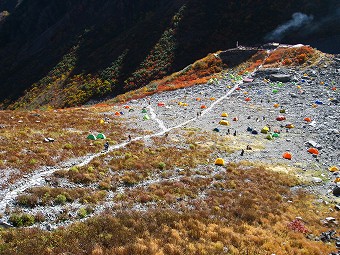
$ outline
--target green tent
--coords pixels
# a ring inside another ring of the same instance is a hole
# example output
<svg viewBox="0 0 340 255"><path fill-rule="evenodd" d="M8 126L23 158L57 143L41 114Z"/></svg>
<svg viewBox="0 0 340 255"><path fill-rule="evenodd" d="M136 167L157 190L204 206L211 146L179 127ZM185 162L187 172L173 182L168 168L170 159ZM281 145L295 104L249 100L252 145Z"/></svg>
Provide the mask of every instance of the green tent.
<svg viewBox="0 0 340 255"><path fill-rule="evenodd" d="M87 139L94 140L96 140L96 138L93 134L89 134L87 137Z"/></svg>
<svg viewBox="0 0 340 255"><path fill-rule="evenodd" d="M106 137L103 133L99 133L96 137L98 139L106 139Z"/></svg>
<svg viewBox="0 0 340 255"><path fill-rule="evenodd" d="M279 138L281 136L277 133L275 133L271 135L273 136L271 137Z"/></svg>
<svg viewBox="0 0 340 255"><path fill-rule="evenodd" d="M280 113L285 113L286 112L285 109L280 109Z"/></svg>
<svg viewBox="0 0 340 255"><path fill-rule="evenodd" d="M268 134L266 138L266 139L271 140L273 140L273 138L271 134Z"/></svg>
<svg viewBox="0 0 340 255"><path fill-rule="evenodd" d="M130 108L132 109L129 109L129 112L134 112L134 109Z"/></svg>
<svg viewBox="0 0 340 255"><path fill-rule="evenodd" d="M143 117L143 120L149 120L150 118L146 113Z"/></svg>
<svg viewBox="0 0 340 255"><path fill-rule="evenodd" d="M147 113L147 110L144 108L143 107L142 113Z"/></svg>
<svg viewBox="0 0 340 255"><path fill-rule="evenodd" d="M218 128L214 128L213 131L217 132L221 132L220 131Z"/></svg>

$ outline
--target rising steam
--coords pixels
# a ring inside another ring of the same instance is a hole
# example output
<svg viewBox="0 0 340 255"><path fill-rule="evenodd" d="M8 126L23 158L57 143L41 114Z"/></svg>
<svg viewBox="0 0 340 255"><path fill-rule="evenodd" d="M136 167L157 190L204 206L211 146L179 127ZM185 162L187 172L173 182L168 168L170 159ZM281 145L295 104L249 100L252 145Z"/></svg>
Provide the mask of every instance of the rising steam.
<svg viewBox="0 0 340 255"><path fill-rule="evenodd" d="M288 33L299 28L308 24L313 21L314 17L311 15L309 16L305 14L299 12L292 14L292 19L282 25L279 26L274 30L265 36L265 40L268 41L281 41L281 39L285 37Z"/></svg>

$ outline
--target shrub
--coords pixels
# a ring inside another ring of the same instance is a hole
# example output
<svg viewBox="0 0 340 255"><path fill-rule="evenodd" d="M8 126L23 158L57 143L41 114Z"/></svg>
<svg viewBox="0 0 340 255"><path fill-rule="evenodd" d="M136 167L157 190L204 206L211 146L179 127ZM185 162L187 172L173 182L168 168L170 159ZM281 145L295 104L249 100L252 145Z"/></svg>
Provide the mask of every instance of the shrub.
<svg viewBox="0 0 340 255"><path fill-rule="evenodd" d="M85 218L86 217L88 213L86 209L84 208L80 208L77 213L80 218Z"/></svg>
<svg viewBox="0 0 340 255"><path fill-rule="evenodd" d="M288 228L296 232L302 233L305 234L309 232L309 231L305 226L303 222L299 219L296 219L292 221L288 224Z"/></svg>
<svg viewBox="0 0 340 255"><path fill-rule="evenodd" d="M73 145L69 143L68 143L64 145L63 148L64 149L69 150L73 148Z"/></svg>
<svg viewBox="0 0 340 255"><path fill-rule="evenodd" d="M9 219L9 221L14 225L12 226L19 227L30 226L34 224L35 222L35 217L33 215L24 213L22 214L12 214Z"/></svg>
<svg viewBox="0 0 340 255"><path fill-rule="evenodd" d="M166 164L164 162L160 162L158 165L158 168L162 170L166 168Z"/></svg>
<svg viewBox="0 0 340 255"><path fill-rule="evenodd" d="M58 204L65 204L67 200L66 196L64 194L60 194L56 197L55 202Z"/></svg>
<svg viewBox="0 0 340 255"><path fill-rule="evenodd" d="M34 195L30 195L22 194L24 195L19 195L16 199L17 203L22 206L33 207L35 207L38 203L38 197Z"/></svg>

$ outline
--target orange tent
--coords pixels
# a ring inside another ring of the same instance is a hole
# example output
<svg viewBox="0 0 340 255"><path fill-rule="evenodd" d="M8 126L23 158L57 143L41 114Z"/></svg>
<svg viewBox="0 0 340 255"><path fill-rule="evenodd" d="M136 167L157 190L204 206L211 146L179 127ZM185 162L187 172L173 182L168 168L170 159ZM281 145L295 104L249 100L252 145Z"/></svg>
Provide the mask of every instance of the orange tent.
<svg viewBox="0 0 340 255"><path fill-rule="evenodd" d="M236 89L237 91L241 90L238 86Z"/></svg>
<svg viewBox="0 0 340 255"><path fill-rule="evenodd" d="M336 87L332 87L332 89L334 92L337 88Z"/></svg>
<svg viewBox="0 0 340 255"><path fill-rule="evenodd" d="M119 112L115 112L114 116L115 115L116 116L120 116L121 114Z"/></svg>
<svg viewBox="0 0 340 255"><path fill-rule="evenodd" d="M203 105L199 108L204 109L208 108L205 106L207 105Z"/></svg>
<svg viewBox="0 0 340 255"><path fill-rule="evenodd" d="M333 181L336 183L340 182L340 177L338 177Z"/></svg>
<svg viewBox="0 0 340 255"><path fill-rule="evenodd" d="M249 102L250 101L252 100L248 97L244 99L246 100L245 101Z"/></svg>
<svg viewBox="0 0 340 255"><path fill-rule="evenodd" d="M292 157L291 153L287 152L284 152L286 153L282 153L284 154L282 155L284 159L286 159L291 160L292 158Z"/></svg>
<svg viewBox="0 0 340 255"><path fill-rule="evenodd" d="M281 121L286 120L286 117L281 115L276 118L277 121Z"/></svg>
<svg viewBox="0 0 340 255"><path fill-rule="evenodd" d="M315 155L318 155L319 153L318 149L314 148L310 148L309 147L308 152Z"/></svg>
<svg viewBox="0 0 340 255"><path fill-rule="evenodd" d="M127 105L123 107L125 108L123 109L129 109L131 107Z"/></svg>
<svg viewBox="0 0 340 255"><path fill-rule="evenodd" d="M279 106L278 102L277 104L276 102L274 105L274 108L278 108Z"/></svg>
<svg viewBox="0 0 340 255"><path fill-rule="evenodd" d="M202 99L200 98L196 98L196 101L200 101Z"/></svg>
<svg viewBox="0 0 340 255"><path fill-rule="evenodd" d="M211 97L210 100L212 101L217 100L213 97Z"/></svg>
<svg viewBox="0 0 340 255"><path fill-rule="evenodd" d="M303 119L305 120L303 121L310 122L312 121L311 118L307 117Z"/></svg>

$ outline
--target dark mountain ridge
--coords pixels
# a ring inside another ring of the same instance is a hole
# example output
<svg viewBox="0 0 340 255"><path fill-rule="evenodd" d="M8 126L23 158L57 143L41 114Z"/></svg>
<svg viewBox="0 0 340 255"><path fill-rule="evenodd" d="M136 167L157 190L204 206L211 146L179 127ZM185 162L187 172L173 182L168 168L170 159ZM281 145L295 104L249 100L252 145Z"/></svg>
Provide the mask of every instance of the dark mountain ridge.
<svg viewBox="0 0 340 255"><path fill-rule="evenodd" d="M173 1L157 0L119 0L111 1L71 0L65 1L25 0L19 5L14 1L7 0L0 3L0 11L8 9L10 14L0 26L0 99L4 108L14 102L34 85L38 90L42 90L52 84L57 85L60 101L56 100L51 96L39 95L45 99L36 101L35 107L44 104L60 107L83 103L94 97L109 95L113 96L128 90L142 86L169 73L179 70L210 52L235 47L236 41L244 45L261 44L268 33L289 20L294 12L300 12L313 16L313 21L293 29L281 39L286 43L314 43L322 50L323 45L331 53L339 53L339 44L332 44L333 39L340 35L340 30L337 24L339 4L337 0L317 1L295 1L291 0L281 1L237 1L177 0ZM84 96L75 100L68 100L76 94L84 92ZM99 87L97 94L89 91L95 87ZM101 79L99 84L92 79ZM26 99L31 103L35 98Z"/></svg>

